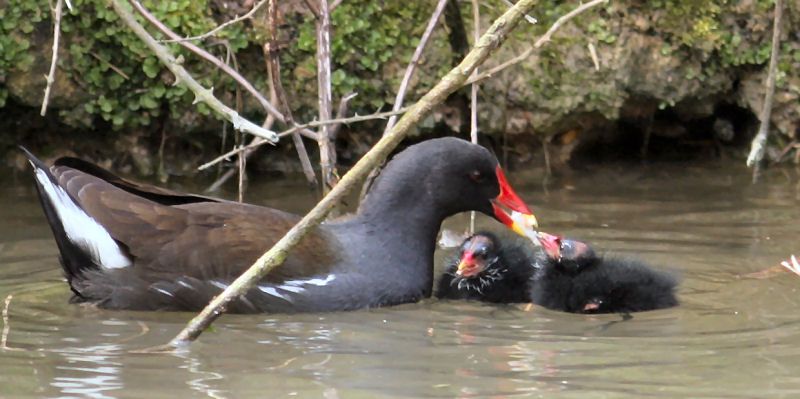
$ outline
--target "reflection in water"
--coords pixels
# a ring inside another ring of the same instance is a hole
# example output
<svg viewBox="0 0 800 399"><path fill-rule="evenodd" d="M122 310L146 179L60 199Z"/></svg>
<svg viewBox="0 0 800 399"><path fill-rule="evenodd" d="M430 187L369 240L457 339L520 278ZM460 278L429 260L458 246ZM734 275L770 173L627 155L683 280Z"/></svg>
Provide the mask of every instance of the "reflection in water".
<svg viewBox="0 0 800 399"><path fill-rule="evenodd" d="M794 171L768 171L762 184L751 186L749 171L735 164L714 164L623 168L582 171L542 188L537 177L512 176L516 187L527 180L531 189L521 193L536 210L544 229L591 242L596 247L625 256L638 255L654 265L675 270L682 278L678 294L682 304L678 308L638 314L623 322L619 315L593 316L564 314L541 309L429 300L417 304L355 312L321 314L224 316L189 349L177 354L131 354L131 350L166 343L192 315L181 313L112 312L68 304L69 290L62 280L54 244L31 189L0 193L0 264L0 299L14 293L7 324L8 345L22 350L0 352L0 397L210 397L214 398L309 397L532 397L563 398L718 397L731 398L800 397L800 279L785 271L756 274L799 252L800 186ZM304 187L287 191L285 186L252 184L250 192L256 202L302 212ZM480 228L501 229L495 222L482 218ZM465 218L453 218L447 227L463 228Z"/></svg>
<svg viewBox="0 0 800 399"><path fill-rule="evenodd" d="M68 365L56 366L56 373L50 385L58 389L65 396L79 395L85 397L99 399L115 398L106 394L111 391L122 389L123 385L119 375L121 364L113 359L117 356L103 353L111 353L119 351L120 347L116 345L100 345L85 347L71 347L54 351L64 357Z"/></svg>
<svg viewBox="0 0 800 399"><path fill-rule="evenodd" d="M221 389L213 388L214 384L224 379L224 375L220 373L212 371L207 371L203 370L204 367L199 359L192 357L192 352L189 350L175 352L174 356L184 360L184 364L180 367L185 369L191 374L186 382L191 389L211 398L220 399L227 399L228 397Z"/></svg>

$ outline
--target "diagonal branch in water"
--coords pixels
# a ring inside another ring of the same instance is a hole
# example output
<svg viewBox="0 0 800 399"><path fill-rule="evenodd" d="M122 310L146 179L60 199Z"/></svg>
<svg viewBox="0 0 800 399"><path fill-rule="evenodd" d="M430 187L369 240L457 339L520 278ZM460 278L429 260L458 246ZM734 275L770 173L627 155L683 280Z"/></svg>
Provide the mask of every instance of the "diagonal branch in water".
<svg viewBox="0 0 800 399"><path fill-rule="evenodd" d="M204 309L188 323L184 329L171 340L167 347L175 348L189 343L195 340L221 315L225 312L227 305L250 289L269 272L284 262L289 253L309 231L322 222L331 210L343 197L366 177L370 170L383 161L405 137L411 128L432 112L433 107L441 103L448 96L461 87L477 66L484 62L494 50L500 46L507 36L536 2L535 0L520 0L516 5L508 10L494 22L466 56L463 61L449 72L404 115L387 135L382 137L342 178L336 186L271 248L267 251L246 271L231 284Z"/></svg>

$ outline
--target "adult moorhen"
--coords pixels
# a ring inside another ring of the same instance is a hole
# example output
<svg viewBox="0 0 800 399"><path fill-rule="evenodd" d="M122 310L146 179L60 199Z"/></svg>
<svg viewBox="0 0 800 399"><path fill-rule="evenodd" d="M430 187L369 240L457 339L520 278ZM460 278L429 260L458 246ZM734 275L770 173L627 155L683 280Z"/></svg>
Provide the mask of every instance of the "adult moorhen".
<svg viewBox="0 0 800 399"><path fill-rule="evenodd" d="M675 295L676 281L674 277L664 272L654 270L638 260L598 256L590 246L583 242L559 237L540 232L538 236L543 249L539 254L531 255L530 243L519 241L503 244L495 235L481 232L467 239L461 246L458 263L451 262L439 284L437 294L439 298L472 299L500 303L529 302L554 310L576 313L625 313L666 308L679 305Z"/></svg>
<svg viewBox="0 0 800 399"><path fill-rule="evenodd" d="M298 221L301 217L270 208L166 190L128 181L83 160L62 157L50 168L26 151L34 170L40 199L61 255L61 262L76 301L93 302L104 308L146 310L197 310L204 306ZM232 312L294 312L347 310L412 302L431 295L434 245L443 218L472 209L494 217L521 234L535 224L535 218L509 185L495 157L484 148L453 137L424 141L398 154L388 163L355 215L324 223L308 234L282 264L227 309Z"/></svg>

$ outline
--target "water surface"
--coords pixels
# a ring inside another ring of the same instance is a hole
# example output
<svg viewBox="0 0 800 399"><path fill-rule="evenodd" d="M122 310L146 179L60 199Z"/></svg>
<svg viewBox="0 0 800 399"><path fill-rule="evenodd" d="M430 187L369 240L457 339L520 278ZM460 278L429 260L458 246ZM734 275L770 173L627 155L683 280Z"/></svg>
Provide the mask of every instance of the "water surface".
<svg viewBox="0 0 800 399"><path fill-rule="evenodd" d="M55 247L28 176L5 176L0 194L0 300L10 301L4 312L2 339L7 348L0 350L0 397L181 398L313 397L332 398L413 397L499 397L589 398L690 397L740 398L793 397L800 395L800 277L780 272L766 278L751 278L748 274L772 267L791 253L799 253L800 186L796 170L768 170L763 182L751 186L749 171L735 163L716 161L702 164L600 166L543 184L538 173L512 173L511 180L536 212L544 229L583 239L605 251L639 257L681 275L679 308L637 314L626 322L618 315L587 316L518 307L430 300L391 308L324 314L224 316L188 350L175 354L138 354L134 350L168 342L192 314L107 311L68 303L70 292L61 275ZM248 195L251 201L302 213L313 201L300 182L252 182ZM449 228L463 228L466 218L460 215L446 222ZM483 217L481 227L500 229L499 224Z"/></svg>

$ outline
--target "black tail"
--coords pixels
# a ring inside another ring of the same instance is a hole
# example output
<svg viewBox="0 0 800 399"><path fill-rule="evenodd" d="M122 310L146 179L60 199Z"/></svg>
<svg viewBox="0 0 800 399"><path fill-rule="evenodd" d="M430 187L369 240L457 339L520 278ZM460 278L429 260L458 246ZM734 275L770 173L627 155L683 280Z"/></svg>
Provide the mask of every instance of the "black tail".
<svg viewBox="0 0 800 399"><path fill-rule="evenodd" d="M33 168L37 191L45 215L51 228L60 253L60 261L70 286L75 294L81 296L73 284L73 280L80 277L84 269L101 267L87 249L85 243L83 247L78 240L71 240L58 209L58 206L70 206L84 213L76 201L64 190L59 186L55 177L48 166L47 166L24 147L18 146L27 157ZM53 203L58 200L65 202L61 204Z"/></svg>

